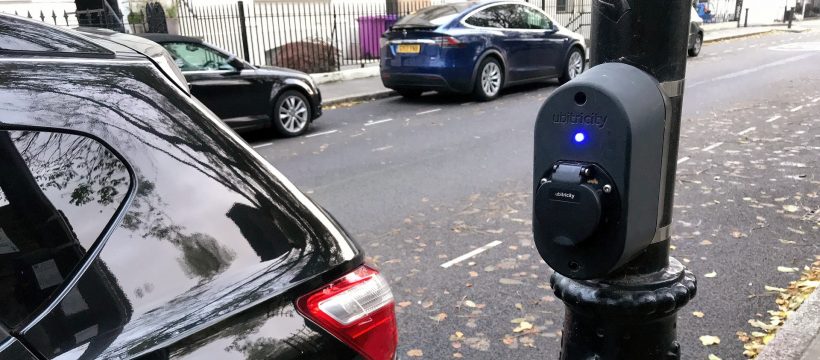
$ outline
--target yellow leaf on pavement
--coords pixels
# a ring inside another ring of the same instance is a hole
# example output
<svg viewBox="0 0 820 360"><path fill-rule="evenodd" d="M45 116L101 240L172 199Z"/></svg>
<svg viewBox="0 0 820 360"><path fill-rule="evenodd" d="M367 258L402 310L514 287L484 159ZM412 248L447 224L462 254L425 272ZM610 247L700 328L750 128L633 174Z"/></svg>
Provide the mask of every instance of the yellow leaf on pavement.
<svg viewBox="0 0 820 360"><path fill-rule="evenodd" d="M412 349L407 351L407 355L410 357L419 357L423 356L423 351L419 349Z"/></svg>
<svg viewBox="0 0 820 360"><path fill-rule="evenodd" d="M476 303L470 300L463 301L465 306L473 308L476 307Z"/></svg>
<svg viewBox="0 0 820 360"><path fill-rule="evenodd" d="M696 317L699 318L703 318L705 314L703 312L699 311L695 311L691 313Z"/></svg>
<svg viewBox="0 0 820 360"><path fill-rule="evenodd" d="M713 278L717 276L717 273L714 271L706 274L704 274L704 277L709 278Z"/></svg>
<svg viewBox="0 0 820 360"><path fill-rule="evenodd" d="M518 333L523 331L532 329L534 325L526 321L522 321L513 331L513 332Z"/></svg>
<svg viewBox="0 0 820 360"><path fill-rule="evenodd" d="M777 269L780 272L789 273L794 272L798 270L797 268L781 266L778 266Z"/></svg>
<svg viewBox="0 0 820 360"><path fill-rule="evenodd" d="M709 354L708 356L708 360L722 360L721 358L713 354Z"/></svg>
<svg viewBox="0 0 820 360"><path fill-rule="evenodd" d="M720 341L719 337L715 336L708 335L704 335L699 337L699 339L704 346L707 346L716 345L720 343Z"/></svg>

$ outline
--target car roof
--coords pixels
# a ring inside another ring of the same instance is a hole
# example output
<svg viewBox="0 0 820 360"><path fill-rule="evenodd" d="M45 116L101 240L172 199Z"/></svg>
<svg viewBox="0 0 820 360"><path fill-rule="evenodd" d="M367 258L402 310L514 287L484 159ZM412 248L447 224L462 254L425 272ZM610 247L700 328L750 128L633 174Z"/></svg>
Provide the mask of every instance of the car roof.
<svg viewBox="0 0 820 360"><path fill-rule="evenodd" d="M79 33L42 22L18 16L0 13L0 37L0 53L11 53L33 55L51 55L85 57L115 57L118 49L112 49L109 44L101 43Z"/></svg>
<svg viewBox="0 0 820 360"><path fill-rule="evenodd" d="M145 33L137 35L158 43L173 42L184 42L201 43L204 41L198 38L186 36L178 35L167 34L157 33Z"/></svg>

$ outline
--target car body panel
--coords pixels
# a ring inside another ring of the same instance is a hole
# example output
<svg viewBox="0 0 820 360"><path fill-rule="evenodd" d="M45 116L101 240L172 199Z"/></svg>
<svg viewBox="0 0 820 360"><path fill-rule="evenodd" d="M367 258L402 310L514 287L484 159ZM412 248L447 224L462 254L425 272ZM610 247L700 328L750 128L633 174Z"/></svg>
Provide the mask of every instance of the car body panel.
<svg viewBox="0 0 820 360"><path fill-rule="evenodd" d="M558 77L562 75L568 54L573 47L579 47L585 55L586 49L582 36L554 23L551 29L507 29L473 26L464 21L472 16L490 7L506 5L518 5L527 6L546 16L543 12L524 3L505 1L486 1L473 3L463 3L465 9L442 24L419 29L397 27L384 33L380 67L383 84L390 88L415 88L429 90L443 90L459 92L470 92L474 87L478 66L485 57L494 56L502 65L505 76L504 86ZM437 47L432 39L442 36L451 36L462 42L460 47ZM397 47L401 44L422 44L419 55L397 53Z"/></svg>
<svg viewBox="0 0 820 360"><path fill-rule="evenodd" d="M82 254L82 266L66 276L55 298L23 326L9 331L45 359L131 358L165 352L205 331L216 331L236 317L289 301L346 273L363 263L363 253L335 222L201 104L176 87L151 61L120 56L113 60L20 57L0 52L0 70L4 75L0 85L0 130L70 132L96 139L118 155L131 171L133 188L111 227ZM340 345L309 324L291 321L289 327L297 338L310 329L306 338L322 337L327 346L313 351L336 349ZM292 313L284 310L267 320L286 324ZM299 358L316 358L324 355L298 347ZM69 314L64 309L75 307L79 301L83 310ZM287 339L284 333L258 335Z"/></svg>
<svg viewBox="0 0 820 360"><path fill-rule="evenodd" d="M698 37L703 35L703 19L698 15L696 9L692 8L690 16L690 24L688 40L688 49L693 49L695 42Z"/></svg>

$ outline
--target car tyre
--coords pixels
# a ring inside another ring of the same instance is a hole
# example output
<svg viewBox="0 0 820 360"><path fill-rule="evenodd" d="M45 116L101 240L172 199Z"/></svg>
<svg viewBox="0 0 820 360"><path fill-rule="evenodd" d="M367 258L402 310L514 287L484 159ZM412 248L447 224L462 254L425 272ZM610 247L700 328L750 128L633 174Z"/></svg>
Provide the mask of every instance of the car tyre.
<svg viewBox="0 0 820 360"><path fill-rule="evenodd" d="M504 73L499 61L492 57L486 57L479 65L474 88L474 94L478 100L487 101L494 99L499 96L504 82Z"/></svg>
<svg viewBox="0 0 820 360"><path fill-rule="evenodd" d="M396 93L397 91L401 96L406 98L413 99L419 98L422 96L423 92L422 90L408 89L396 89Z"/></svg>
<svg viewBox="0 0 820 360"><path fill-rule="evenodd" d="M699 33L692 47L693 48L688 49L688 55L694 57L698 56L701 50L703 42L703 34Z"/></svg>
<svg viewBox="0 0 820 360"><path fill-rule="evenodd" d="M579 75L585 70L585 61L583 53L579 48L573 47L569 53L566 60L565 64L565 68L563 73L559 80L562 84L572 80Z"/></svg>
<svg viewBox="0 0 820 360"><path fill-rule="evenodd" d="M299 91L289 90L282 93L275 102L274 109L271 119L272 124L277 133L286 137L292 137L300 135L306 132L310 125L312 118L312 113L310 104L306 97Z"/></svg>

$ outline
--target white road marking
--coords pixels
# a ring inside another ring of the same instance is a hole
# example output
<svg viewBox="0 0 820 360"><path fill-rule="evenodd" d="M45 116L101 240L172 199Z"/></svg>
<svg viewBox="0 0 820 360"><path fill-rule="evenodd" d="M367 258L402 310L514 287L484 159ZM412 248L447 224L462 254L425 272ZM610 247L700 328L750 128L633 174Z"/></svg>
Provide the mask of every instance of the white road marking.
<svg viewBox="0 0 820 360"><path fill-rule="evenodd" d="M790 112L795 112L801 110L803 107L803 105L801 105L791 109Z"/></svg>
<svg viewBox="0 0 820 360"><path fill-rule="evenodd" d="M338 130L331 130L329 131L328 131L312 134L305 136L307 138L319 136L326 135L338 132Z"/></svg>
<svg viewBox="0 0 820 360"><path fill-rule="evenodd" d="M495 241L473 250L465 254L451 260L440 265L441 267L446 269L460 262L475 256L485 251L502 243L501 241L495 239Z"/></svg>
<svg viewBox="0 0 820 360"><path fill-rule="evenodd" d="M722 76L716 77L710 79L692 83L686 86L687 89L697 86L713 82L731 79L750 74L756 73L762 70L794 62L800 61L815 55L813 52L776 61L755 67L727 74Z"/></svg>
<svg viewBox="0 0 820 360"><path fill-rule="evenodd" d="M437 108L435 109L429 110L416 113L416 115L423 115L439 111L441 110L441 108Z"/></svg>
<svg viewBox="0 0 820 360"><path fill-rule="evenodd" d="M677 162L677 164L681 164L689 160L691 158L687 157L682 157L684 158L680 158Z"/></svg>
<svg viewBox="0 0 820 360"><path fill-rule="evenodd" d="M702 149L702 151L710 151L722 145L723 143L724 142L719 142L708 146Z"/></svg>
<svg viewBox="0 0 820 360"><path fill-rule="evenodd" d="M258 145L251 146L254 148L260 148L268 146L273 145L272 141L271 143L267 143Z"/></svg>
<svg viewBox="0 0 820 360"><path fill-rule="evenodd" d="M392 118L388 118L388 119L379 120L375 121L370 121L364 124L364 126L370 126L382 123L388 122L393 120Z"/></svg>
<svg viewBox="0 0 820 360"><path fill-rule="evenodd" d="M768 123L772 122L782 117L780 115L776 115L771 118L765 121Z"/></svg>
<svg viewBox="0 0 820 360"><path fill-rule="evenodd" d="M749 132L756 130L756 127L751 127L737 133L737 135L743 135Z"/></svg>
<svg viewBox="0 0 820 360"><path fill-rule="evenodd" d="M394 147L392 145L388 145L388 146L381 147L373 149L370 151L374 152L387 150Z"/></svg>

